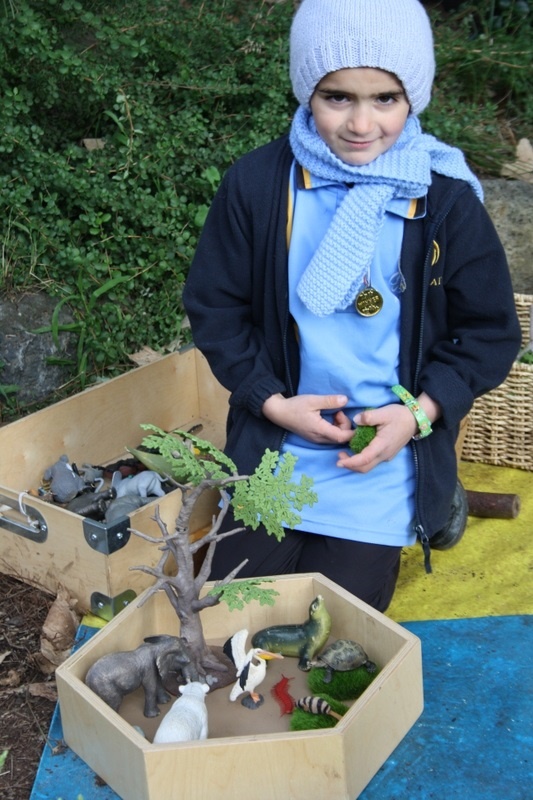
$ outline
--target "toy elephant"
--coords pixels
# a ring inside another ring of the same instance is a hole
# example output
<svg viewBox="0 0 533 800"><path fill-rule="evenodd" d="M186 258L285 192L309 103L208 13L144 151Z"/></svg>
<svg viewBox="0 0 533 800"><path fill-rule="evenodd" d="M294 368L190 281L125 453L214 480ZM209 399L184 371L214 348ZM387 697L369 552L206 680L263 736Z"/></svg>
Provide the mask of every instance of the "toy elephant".
<svg viewBox="0 0 533 800"><path fill-rule="evenodd" d="M173 704L160 724L153 740L154 744L161 743L181 742L206 739L208 734L208 715L205 700L205 694L210 690L208 685L197 681L180 686L179 690L181 695Z"/></svg>
<svg viewBox="0 0 533 800"><path fill-rule="evenodd" d="M160 712L158 704L168 703L170 696L164 687L164 680L173 672L180 671L186 681L198 680L198 675L192 665L185 638L166 635L160 635L145 638L144 643L132 651L123 651L104 655L89 668L85 680L86 685L114 710L118 711L124 696L142 686L145 694L144 717L157 717Z"/></svg>
<svg viewBox="0 0 533 800"><path fill-rule="evenodd" d="M129 516L135 511L152 500L149 498L144 498L139 495L123 495L125 496L113 499L109 504L105 512L105 522L110 525L117 520Z"/></svg>

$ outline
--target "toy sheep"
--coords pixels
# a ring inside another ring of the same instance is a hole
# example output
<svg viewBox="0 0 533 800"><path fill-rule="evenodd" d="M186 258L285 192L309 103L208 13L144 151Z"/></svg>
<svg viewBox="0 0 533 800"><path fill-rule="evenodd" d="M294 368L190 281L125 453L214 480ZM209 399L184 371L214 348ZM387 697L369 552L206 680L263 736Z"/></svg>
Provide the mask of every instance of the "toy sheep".
<svg viewBox="0 0 533 800"><path fill-rule="evenodd" d="M154 744L181 742L206 739L208 735L208 717L205 702L205 695L209 690L209 686L196 681L180 686L179 690L182 695L173 704L159 726L153 740Z"/></svg>

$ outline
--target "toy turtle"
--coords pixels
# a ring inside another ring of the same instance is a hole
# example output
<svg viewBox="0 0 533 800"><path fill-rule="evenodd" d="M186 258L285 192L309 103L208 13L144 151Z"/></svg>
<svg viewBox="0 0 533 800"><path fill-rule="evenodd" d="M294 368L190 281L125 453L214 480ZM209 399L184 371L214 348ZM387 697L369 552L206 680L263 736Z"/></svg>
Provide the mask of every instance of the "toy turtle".
<svg viewBox="0 0 533 800"><path fill-rule="evenodd" d="M311 663L311 667L325 668L326 672L323 679L323 683L330 683L334 672L336 671L343 672L354 670L362 666L366 668L367 672L371 673L375 672L377 668L375 663L369 660L367 655L361 645L354 641L346 639L339 639L330 645Z"/></svg>

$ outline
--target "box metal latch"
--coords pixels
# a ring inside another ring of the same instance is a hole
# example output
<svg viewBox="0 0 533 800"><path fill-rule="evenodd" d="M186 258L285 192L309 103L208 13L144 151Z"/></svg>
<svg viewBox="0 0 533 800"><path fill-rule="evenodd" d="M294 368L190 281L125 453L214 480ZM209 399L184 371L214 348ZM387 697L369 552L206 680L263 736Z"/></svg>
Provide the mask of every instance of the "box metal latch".
<svg viewBox="0 0 533 800"><path fill-rule="evenodd" d="M4 528L11 532L27 538L36 543L42 543L47 539L48 533L48 526L44 518L40 512L30 504L26 504L26 498L32 499L28 494L21 493L17 500L0 494L0 528ZM24 521L5 516L5 512L7 509L16 511L24 520Z"/></svg>

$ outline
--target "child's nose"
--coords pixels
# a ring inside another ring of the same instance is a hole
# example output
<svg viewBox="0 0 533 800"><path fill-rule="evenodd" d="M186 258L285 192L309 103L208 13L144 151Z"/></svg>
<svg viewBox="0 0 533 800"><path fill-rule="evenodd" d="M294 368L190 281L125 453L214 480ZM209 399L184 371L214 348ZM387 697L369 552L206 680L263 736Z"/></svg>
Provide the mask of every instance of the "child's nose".
<svg viewBox="0 0 533 800"><path fill-rule="evenodd" d="M362 135L370 133L373 128L373 122L371 110L363 104L355 104L348 119L348 127L351 132L358 135Z"/></svg>

